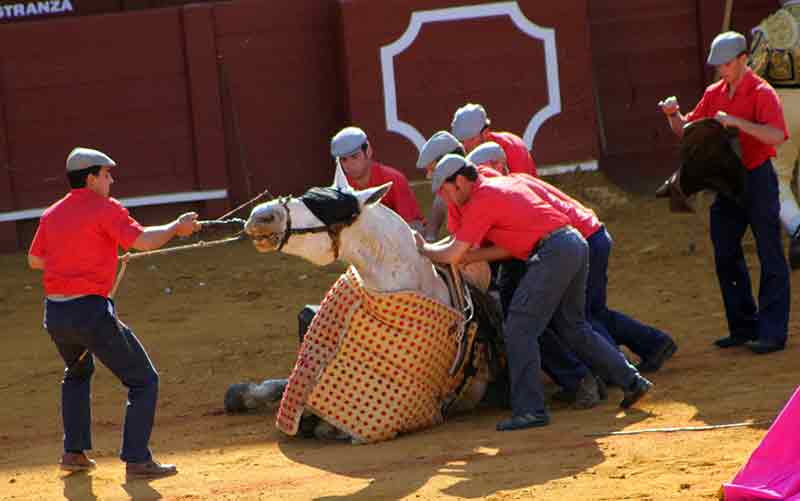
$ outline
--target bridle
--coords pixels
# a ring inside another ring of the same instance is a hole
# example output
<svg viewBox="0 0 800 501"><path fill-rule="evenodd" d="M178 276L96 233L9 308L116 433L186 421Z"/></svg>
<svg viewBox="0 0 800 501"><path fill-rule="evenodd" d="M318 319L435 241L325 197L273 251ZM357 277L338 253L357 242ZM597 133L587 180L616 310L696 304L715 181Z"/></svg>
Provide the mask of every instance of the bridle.
<svg viewBox="0 0 800 501"><path fill-rule="evenodd" d="M303 228L292 228L291 212L288 206L289 201L293 198L286 195L278 200L286 215L286 225L283 231L264 236L255 236L251 238L254 240L268 240L279 252L286 245L291 237L295 235L299 235L320 233L324 232L328 234L332 243L331 245L335 260L339 258L340 242L340 234L343 229L351 225L357 218L360 213L355 213L345 220L340 222L318 226Z"/></svg>

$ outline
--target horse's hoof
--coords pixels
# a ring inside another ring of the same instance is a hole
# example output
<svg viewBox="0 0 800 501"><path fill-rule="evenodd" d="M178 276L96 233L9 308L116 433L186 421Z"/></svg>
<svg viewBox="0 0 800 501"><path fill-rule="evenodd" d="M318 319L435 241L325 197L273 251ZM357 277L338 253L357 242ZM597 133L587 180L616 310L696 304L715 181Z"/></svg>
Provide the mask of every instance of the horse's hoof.
<svg viewBox="0 0 800 501"><path fill-rule="evenodd" d="M249 390L250 384L244 383L240 383L231 385L226 392L224 399L224 407L226 412L230 414L241 413L248 411L245 401L245 393Z"/></svg>
<svg viewBox="0 0 800 501"><path fill-rule="evenodd" d="M288 379L277 379L275 380L267 380L253 389L254 397L258 399L262 399L266 402L272 403L280 401L288 384Z"/></svg>

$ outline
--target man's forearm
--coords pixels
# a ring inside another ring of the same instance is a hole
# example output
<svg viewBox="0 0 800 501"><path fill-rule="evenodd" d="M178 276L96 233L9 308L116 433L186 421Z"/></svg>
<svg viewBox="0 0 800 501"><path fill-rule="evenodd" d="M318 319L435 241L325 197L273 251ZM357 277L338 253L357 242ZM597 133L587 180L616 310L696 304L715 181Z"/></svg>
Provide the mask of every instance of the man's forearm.
<svg viewBox="0 0 800 501"><path fill-rule="evenodd" d="M497 246L490 246L492 247L477 248L469 250L461 261L462 264L468 264L480 261L488 261L488 262L505 260L513 257L509 251L504 248Z"/></svg>
<svg viewBox="0 0 800 501"><path fill-rule="evenodd" d="M170 223L158 226L151 226L144 228L143 232L134 242L132 247L137 250L144 251L158 249L164 245L175 236L178 224L174 221Z"/></svg>
<svg viewBox="0 0 800 501"><path fill-rule="evenodd" d="M683 129L687 122L686 117L678 111L671 115L665 115L672 130L678 137L682 137L683 133Z"/></svg>
<svg viewBox="0 0 800 501"><path fill-rule="evenodd" d="M435 262L447 264L459 264L463 259L470 247L468 243L455 240L451 240L449 243L445 244L438 243L434 244L425 243L420 249L421 253Z"/></svg>
<svg viewBox="0 0 800 501"><path fill-rule="evenodd" d="M779 145L785 141L784 133L780 129L764 124L758 124L739 118L738 118L734 125L742 131L754 137L763 143L773 146Z"/></svg>
<svg viewBox="0 0 800 501"><path fill-rule="evenodd" d="M433 200L430 214L427 220L427 225L423 234L427 241L432 241L438 237L440 228L447 218L447 206L439 196L435 196Z"/></svg>

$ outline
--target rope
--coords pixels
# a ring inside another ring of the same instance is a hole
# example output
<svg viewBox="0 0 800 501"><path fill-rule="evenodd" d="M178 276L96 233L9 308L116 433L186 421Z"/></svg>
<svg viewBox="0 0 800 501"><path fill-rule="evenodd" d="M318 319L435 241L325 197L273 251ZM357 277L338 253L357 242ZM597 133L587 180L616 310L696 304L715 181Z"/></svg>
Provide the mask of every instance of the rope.
<svg viewBox="0 0 800 501"><path fill-rule="evenodd" d="M270 193L268 189L266 189L259 194L248 201L240 205L234 209L219 217L217 221L225 219L231 215L237 212L246 206L254 202L262 197L266 195L272 199L276 198Z"/></svg>
<svg viewBox="0 0 800 501"><path fill-rule="evenodd" d="M126 272L128 263L132 259L153 255L171 253L194 248L209 247L229 243L240 240L244 238L240 233L239 235L226 239L208 242L202 241L192 244L148 251L133 253L129 252L119 257L122 263L111 291L108 296L113 299ZM204 222L207 223L220 223L229 222L227 218L247 206L255 202L266 195L271 198L275 198L267 188L259 194L214 220ZM208 224L210 227L214 224Z"/></svg>
<svg viewBox="0 0 800 501"><path fill-rule="evenodd" d="M119 258L122 263L121 267L114 285L108 297L113 299L120 283L125 274L127 267L129 261L153 255L167 254L195 248L202 248L211 247L234 242L247 238L243 235L237 235L237 236L219 240L206 242L207 241L200 241L193 244L178 246L162 249L132 253L128 252Z"/></svg>
<svg viewBox="0 0 800 501"><path fill-rule="evenodd" d="M750 421L737 423L714 425L678 427L660 428L654 428L626 431L592 433L584 435L586 437L600 437L611 436L634 435L649 433L668 433L690 431L702 431L757 426L771 424L773 420L765 420L763 421Z"/></svg>

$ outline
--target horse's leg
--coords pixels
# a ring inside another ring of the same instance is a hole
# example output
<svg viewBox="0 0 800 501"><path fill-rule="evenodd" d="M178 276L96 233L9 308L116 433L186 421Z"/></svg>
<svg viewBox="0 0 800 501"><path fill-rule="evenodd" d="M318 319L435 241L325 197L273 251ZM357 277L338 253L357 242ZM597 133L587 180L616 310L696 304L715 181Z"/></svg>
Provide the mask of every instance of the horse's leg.
<svg viewBox="0 0 800 501"><path fill-rule="evenodd" d="M229 413L240 413L255 409L280 400L288 383L288 379L274 379L272 380L266 380L260 384L248 383L242 383L231 385L227 391L224 399L225 411Z"/></svg>
<svg viewBox="0 0 800 501"><path fill-rule="evenodd" d="M317 439L324 440L337 440L348 441L352 439L350 435L327 422L322 419L321 418L314 428L313 434Z"/></svg>

